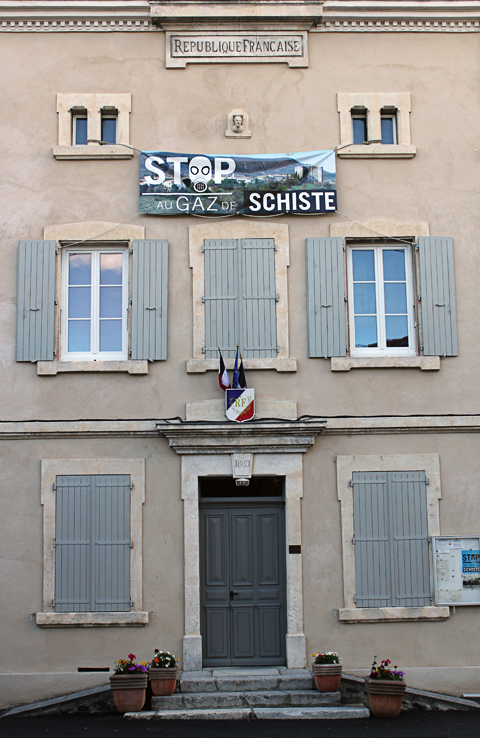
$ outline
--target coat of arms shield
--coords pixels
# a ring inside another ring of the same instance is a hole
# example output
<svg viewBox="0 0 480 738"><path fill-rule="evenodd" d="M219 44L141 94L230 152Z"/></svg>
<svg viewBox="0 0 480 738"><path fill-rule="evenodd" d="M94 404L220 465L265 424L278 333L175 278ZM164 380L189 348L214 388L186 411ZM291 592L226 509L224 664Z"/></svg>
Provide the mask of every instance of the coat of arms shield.
<svg viewBox="0 0 480 738"><path fill-rule="evenodd" d="M226 389L226 417L230 420L236 422L244 422L253 419L254 415L254 389Z"/></svg>

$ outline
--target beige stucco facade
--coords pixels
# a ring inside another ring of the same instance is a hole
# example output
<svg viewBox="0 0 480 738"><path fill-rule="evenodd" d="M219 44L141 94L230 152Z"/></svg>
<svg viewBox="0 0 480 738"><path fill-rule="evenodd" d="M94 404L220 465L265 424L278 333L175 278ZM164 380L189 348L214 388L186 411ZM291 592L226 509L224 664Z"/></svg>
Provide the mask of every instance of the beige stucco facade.
<svg viewBox="0 0 480 738"><path fill-rule="evenodd" d="M480 535L478 434L480 429L478 286L480 280L479 135L480 9L476 3L378 2L252 2L206 4L138 1L97 8L78 0L66 4L0 2L0 53L2 113L0 343L0 439L2 514L0 544L1 610L0 709L106 683L106 674L77 672L78 667L112 667L114 660L131 652L146 661L157 647L175 652L186 670L202 668L198 558L198 475L231 475L231 453L254 453L253 473L286 476L287 666L304 667L314 649L338 650L346 672L366 673L375 653L402 665L411 686L457 694L480 691L479 606L464 607L384 608L355 614L353 552L348 548L353 522L349 477L352 471L427 471L429 535ZM305 238L345 238L378 244L394 238L411 243L426 237L452 237L459 356L424 356L419 346L415 356L308 358ZM243 155L341 148L336 160L338 211L321 215L207 219L139 214L139 150ZM135 238L169 241L167 360L71 361L62 356L62 252L70 243L129 248ZM205 238L275 238L278 357L245 361L249 387L255 387L258 423L237 425L225 420L215 361L202 358L204 335L202 243ZM55 563L49 543L54 537L53 483L57 475L131 474L136 483L132 499L131 612L63 614L57 617L51 603ZM15 361L18 240L56 241L57 296L53 361ZM192 59L175 68L167 51L167 34L221 33L301 34L308 46L300 61L236 59L223 63ZM345 125L362 95L373 116L399 99L399 144L349 146ZM60 116L86 106L97 138L100 106L117 107L120 136L110 149L91 142L75 151ZM225 120L234 109L248 112L250 138L226 135ZM288 545L301 546L301 555L287 555Z"/></svg>

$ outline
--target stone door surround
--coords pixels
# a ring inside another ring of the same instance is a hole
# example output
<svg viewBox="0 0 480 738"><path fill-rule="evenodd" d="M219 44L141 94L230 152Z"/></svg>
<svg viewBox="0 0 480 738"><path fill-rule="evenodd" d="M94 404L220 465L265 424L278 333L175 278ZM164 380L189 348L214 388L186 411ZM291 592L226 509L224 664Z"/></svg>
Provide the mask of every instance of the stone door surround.
<svg viewBox="0 0 480 738"><path fill-rule="evenodd" d="M184 586L185 630L183 640L183 671L202 671L202 639L200 625L199 509L199 487L198 478L213 475L232 476L231 453L254 453L253 475L277 475L285 477L285 517L287 618L286 655L288 668L306 668L306 641L304 632L303 607L302 553L289 553L289 549L297 552L302 542L301 501L303 494L303 472L302 455L313 445L315 438L325 427L325 421L303 421L279 420L234 424L225 420L221 414L218 421L192 421L156 424L159 433L167 437L174 450L182 456L181 479L181 496L184 502ZM206 417L209 403L205 402Z"/></svg>

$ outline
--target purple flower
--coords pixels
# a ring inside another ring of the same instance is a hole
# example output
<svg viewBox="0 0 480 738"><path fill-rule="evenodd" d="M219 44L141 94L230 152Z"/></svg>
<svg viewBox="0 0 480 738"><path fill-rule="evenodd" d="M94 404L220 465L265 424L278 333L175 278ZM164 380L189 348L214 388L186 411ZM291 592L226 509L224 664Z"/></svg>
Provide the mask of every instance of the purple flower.
<svg viewBox="0 0 480 738"><path fill-rule="evenodd" d="M128 669L130 671L135 671L136 669L136 667L134 666L129 666Z"/></svg>

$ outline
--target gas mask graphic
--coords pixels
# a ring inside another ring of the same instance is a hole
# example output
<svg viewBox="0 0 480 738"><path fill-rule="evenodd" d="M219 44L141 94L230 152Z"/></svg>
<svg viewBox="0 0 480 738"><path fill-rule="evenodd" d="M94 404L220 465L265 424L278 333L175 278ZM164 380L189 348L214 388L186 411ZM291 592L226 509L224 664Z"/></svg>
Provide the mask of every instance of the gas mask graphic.
<svg viewBox="0 0 480 738"><path fill-rule="evenodd" d="M212 168L210 160L206 157L202 156L196 156L189 161L189 176L195 191L201 193L205 192L208 188L208 182L212 177Z"/></svg>

